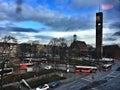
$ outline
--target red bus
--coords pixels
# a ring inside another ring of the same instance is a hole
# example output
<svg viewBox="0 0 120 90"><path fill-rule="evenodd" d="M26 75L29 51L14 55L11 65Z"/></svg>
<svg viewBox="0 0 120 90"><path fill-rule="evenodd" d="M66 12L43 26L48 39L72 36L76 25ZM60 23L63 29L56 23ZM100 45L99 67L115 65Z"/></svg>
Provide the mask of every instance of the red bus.
<svg viewBox="0 0 120 90"><path fill-rule="evenodd" d="M87 73L96 72L97 71L97 67L93 66L75 66L75 72L83 72Z"/></svg>
<svg viewBox="0 0 120 90"><path fill-rule="evenodd" d="M32 63L24 63L20 64L20 69L23 70L28 68L29 67L35 65Z"/></svg>

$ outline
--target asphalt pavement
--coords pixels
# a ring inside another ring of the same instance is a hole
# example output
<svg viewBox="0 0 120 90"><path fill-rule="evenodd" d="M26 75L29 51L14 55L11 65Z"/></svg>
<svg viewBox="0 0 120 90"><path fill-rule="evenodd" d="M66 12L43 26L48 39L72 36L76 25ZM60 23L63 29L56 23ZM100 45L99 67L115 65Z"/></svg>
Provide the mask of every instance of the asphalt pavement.
<svg viewBox="0 0 120 90"><path fill-rule="evenodd" d="M75 77L73 80L71 76L67 81L72 81L70 82L69 82L60 86L59 87L54 89L54 90L120 90L120 84L119 86L120 82L120 71L116 71L116 70L120 65L120 61L116 61L115 65L114 63L111 70L107 71L97 71L96 73L92 73L87 75L85 75L81 73L77 74L74 76L72 77ZM90 87L89 89L87 88L85 89L85 87Z"/></svg>
<svg viewBox="0 0 120 90"><path fill-rule="evenodd" d="M107 82L103 83L98 86L91 87L89 90L120 90L120 84L119 86L120 80L120 73L119 71L115 71L120 65L120 61L118 61L111 67L113 68L109 71L98 71L95 73L90 73L92 74L88 73L64 73L63 75L67 76L68 78L65 80L60 81L63 83L58 87L53 90L80 90L85 87L90 85L90 84L95 82L98 81L103 80L107 80ZM10 84L13 85L19 87L18 84L19 86L18 81L15 85L15 83ZM30 90L28 89L23 86L20 88L24 88L21 90ZM30 79L27 81L32 80L32 78Z"/></svg>

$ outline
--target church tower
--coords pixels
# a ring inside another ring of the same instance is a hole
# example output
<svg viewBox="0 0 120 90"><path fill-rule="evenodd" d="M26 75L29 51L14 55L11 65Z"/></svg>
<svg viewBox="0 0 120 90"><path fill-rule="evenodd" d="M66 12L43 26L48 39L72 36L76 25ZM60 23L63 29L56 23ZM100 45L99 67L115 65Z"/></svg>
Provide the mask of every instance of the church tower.
<svg viewBox="0 0 120 90"><path fill-rule="evenodd" d="M98 59L102 58L103 51L102 42L103 28L103 13L101 12L97 12L96 15L96 54Z"/></svg>

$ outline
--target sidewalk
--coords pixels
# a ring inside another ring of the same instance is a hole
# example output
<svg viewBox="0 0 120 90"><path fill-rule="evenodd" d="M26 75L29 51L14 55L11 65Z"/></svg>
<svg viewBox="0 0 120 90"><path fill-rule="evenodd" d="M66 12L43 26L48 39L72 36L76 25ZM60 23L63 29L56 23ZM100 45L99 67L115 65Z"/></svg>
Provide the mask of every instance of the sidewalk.
<svg viewBox="0 0 120 90"><path fill-rule="evenodd" d="M61 83L65 84L66 83L73 82L74 81L76 77L75 73L64 73L67 75L63 75L68 78L64 80L61 80Z"/></svg>

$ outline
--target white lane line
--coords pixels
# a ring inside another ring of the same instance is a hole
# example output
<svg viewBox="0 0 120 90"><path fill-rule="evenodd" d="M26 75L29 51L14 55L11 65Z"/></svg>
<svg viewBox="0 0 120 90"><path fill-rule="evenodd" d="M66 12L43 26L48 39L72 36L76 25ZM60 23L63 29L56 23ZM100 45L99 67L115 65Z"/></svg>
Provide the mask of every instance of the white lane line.
<svg viewBox="0 0 120 90"><path fill-rule="evenodd" d="M75 87L75 85L71 86L68 88L71 89Z"/></svg>
<svg viewBox="0 0 120 90"><path fill-rule="evenodd" d="M84 78L80 78L86 81L92 82L92 80Z"/></svg>
<svg viewBox="0 0 120 90"><path fill-rule="evenodd" d="M99 89L93 88L91 89L93 90L97 90Z"/></svg>

